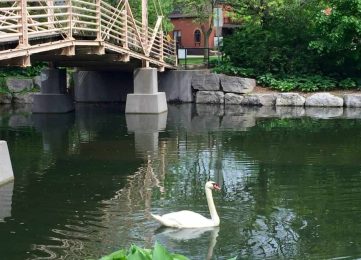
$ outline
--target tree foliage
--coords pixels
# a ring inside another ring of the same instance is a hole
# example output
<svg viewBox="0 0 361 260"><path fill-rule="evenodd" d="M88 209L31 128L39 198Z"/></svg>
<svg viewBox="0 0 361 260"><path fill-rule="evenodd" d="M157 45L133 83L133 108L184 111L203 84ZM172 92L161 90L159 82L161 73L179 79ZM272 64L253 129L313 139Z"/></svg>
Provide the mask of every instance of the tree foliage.
<svg viewBox="0 0 361 260"><path fill-rule="evenodd" d="M268 73L280 75L299 74L325 74L343 78L358 75L361 68L361 55L360 50L361 40L361 0L268 0L232 0L235 14L242 20L242 26L234 35L224 40L224 51L233 65L254 71L258 75Z"/></svg>
<svg viewBox="0 0 361 260"><path fill-rule="evenodd" d="M169 19L168 18L169 14L173 11L173 0L148 0L148 16L149 24L150 26L155 25L157 18L157 16L159 16L163 15L163 29L168 32L172 30L172 24L171 24ZM141 19L141 0L129 0L129 3L131 7L134 17L140 21ZM115 6L118 4L119 0L107 0L111 5Z"/></svg>
<svg viewBox="0 0 361 260"><path fill-rule="evenodd" d="M308 47L310 41L313 37L314 31L312 21L310 24L312 13L309 9L309 4L291 3L281 5L280 0L272 1L262 1L251 0L241 3L238 13L243 19L243 26L233 36L224 40L224 51L230 58L233 63L242 67L253 68L256 73L262 73L269 72L281 74L298 72L303 73L311 68L317 69L314 58L314 52L310 51Z"/></svg>
<svg viewBox="0 0 361 260"><path fill-rule="evenodd" d="M328 60L334 66L326 66L325 68L330 71L335 70L339 71L344 74L350 73L355 74L359 72L361 68L361 4L360 0L332 0L325 2L322 6L324 11L318 12L315 18L315 25L317 32L315 39L310 42L310 48L317 50L318 54Z"/></svg>

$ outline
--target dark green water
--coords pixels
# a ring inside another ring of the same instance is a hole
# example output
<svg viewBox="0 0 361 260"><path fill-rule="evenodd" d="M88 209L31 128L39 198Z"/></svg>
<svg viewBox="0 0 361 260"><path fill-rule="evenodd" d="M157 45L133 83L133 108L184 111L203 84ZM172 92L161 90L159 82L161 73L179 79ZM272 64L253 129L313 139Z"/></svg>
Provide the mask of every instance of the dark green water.
<svg viewBox="0 0 361 260"><path fill-rule="evenodd" d="M16 181L0 188L0 259L8 260L39 259L94 259L134 243L149 248L157 241L165 245L169 250L183 254L192 259L226 259L237 256L241 259L298 259L361 258L361 110L325 109L242 109L170 104L168 113L160 116L125 116L119 105L79 105L75 113L63 115L30 115L28 108L0 108L0 138L8 142ZM203 187L208 178L221 183L222 191L213 195L221 220L220 228L205 230L182 230L160 229L158 224L149 217L150 212L161 214L183 209L189 209L208 215Z"/></svg>

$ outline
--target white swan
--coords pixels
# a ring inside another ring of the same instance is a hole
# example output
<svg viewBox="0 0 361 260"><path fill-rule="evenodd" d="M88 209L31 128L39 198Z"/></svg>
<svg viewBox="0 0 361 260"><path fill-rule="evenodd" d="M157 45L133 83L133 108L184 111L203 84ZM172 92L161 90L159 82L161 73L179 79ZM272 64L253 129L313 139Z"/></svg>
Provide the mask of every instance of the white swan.
<svg viewBox="0 0 361 260"><path fill-rule="evenodd" d="M220 188L218 184L212 181L208 181L205 185L205 191L208 205L211 217L211 219L206 218L200 214L190 211L185 210L176 212L169 213L161 216L151 214L153 218L163 225L168 227L181 228L193 228L214 227L219 226L220 222L219 216L218 216L213 199L212 192L213 189L220 190Z"/></svg>

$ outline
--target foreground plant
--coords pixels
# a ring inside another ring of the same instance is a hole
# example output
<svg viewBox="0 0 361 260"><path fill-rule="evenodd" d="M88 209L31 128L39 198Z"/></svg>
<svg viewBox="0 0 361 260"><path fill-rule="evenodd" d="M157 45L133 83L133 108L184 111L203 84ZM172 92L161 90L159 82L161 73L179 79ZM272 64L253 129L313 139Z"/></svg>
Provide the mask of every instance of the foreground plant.
<svg viewBox="0 0 361 260"><path fill-rule="evenodd" d="M127 250L122 249L112 253L112 254L103 257L99 260L189 260L189 258L179 254L173 254L167 251L167 249L158 243L156 243L154 247L154 249L144 249L139 247L135 245L129 246L131 247Z"/></svg>

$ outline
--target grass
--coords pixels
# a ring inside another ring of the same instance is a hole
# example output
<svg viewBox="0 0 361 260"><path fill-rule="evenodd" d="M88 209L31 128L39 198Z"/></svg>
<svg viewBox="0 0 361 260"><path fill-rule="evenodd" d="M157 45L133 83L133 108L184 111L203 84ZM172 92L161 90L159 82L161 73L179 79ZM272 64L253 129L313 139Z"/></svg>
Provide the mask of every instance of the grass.
<svg viewBox="0 0 361 260"><path fill-rule="evenodd" d="M207 62L207 60L204 60L204 56L187 56L187 65L195 65L206 64ZM209 58L209 62L216 61L218 60L218 56L210 56ZM179 59L179 64L181 65L185 65L185 59Z"/></svg>

